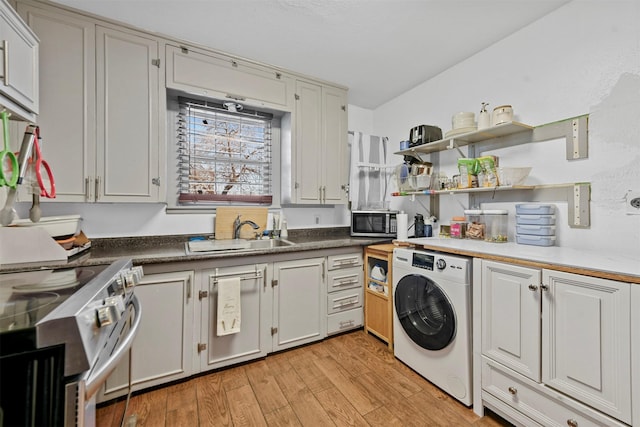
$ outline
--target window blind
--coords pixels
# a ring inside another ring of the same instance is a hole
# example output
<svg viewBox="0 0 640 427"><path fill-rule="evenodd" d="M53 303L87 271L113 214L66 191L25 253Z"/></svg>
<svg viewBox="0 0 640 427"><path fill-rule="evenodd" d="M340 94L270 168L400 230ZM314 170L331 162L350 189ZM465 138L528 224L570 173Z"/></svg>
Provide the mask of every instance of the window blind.
<svg viewBox="0 0 640 427"><path fill-rule="evenodd" d="M179 108L177 132L178 148L179 204L194 204L211 203L227 201L271 204L272 199L271 140L271 121L273 117L266 113L248 110L232 111L243 107L234 103L228 110L224 105L211 102L179 98Z"/></svg>

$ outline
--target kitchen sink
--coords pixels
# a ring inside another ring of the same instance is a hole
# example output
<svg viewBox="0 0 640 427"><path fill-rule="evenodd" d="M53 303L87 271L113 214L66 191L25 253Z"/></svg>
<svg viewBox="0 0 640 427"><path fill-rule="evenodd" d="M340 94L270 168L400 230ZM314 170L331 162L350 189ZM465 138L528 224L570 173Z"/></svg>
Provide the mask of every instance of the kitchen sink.
<svg viewBox="0 0 640 427"><path fill-rule="evenodd" d="M288 240L278 239L248 240L241 239L233 239L229 240L202 240L190 241L186 243L186 253L213 252L224 253L231 252L246 252L292 246L296 244Z"/></svg>

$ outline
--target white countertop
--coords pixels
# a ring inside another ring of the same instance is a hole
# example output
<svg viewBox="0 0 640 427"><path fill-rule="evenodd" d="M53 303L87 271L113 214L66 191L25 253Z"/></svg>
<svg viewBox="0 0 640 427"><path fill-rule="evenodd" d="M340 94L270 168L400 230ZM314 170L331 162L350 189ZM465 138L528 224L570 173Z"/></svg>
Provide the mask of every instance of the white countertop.
<svg viewBox="0 0 640 427"><path fill-rule="evenodd" d="M404 241L408 243L420 246L428 246L429 249L469 253L472 257L476 254L509 258L526 261L553 265L596 272L601 272L627 276L640 280L640 259L631 257L627 255L605 253L589 250L580 250L553 246L545 247L519 244L510 242L502 243L494 243L474 240L432 237L428 238L410 238Z"/></svg>

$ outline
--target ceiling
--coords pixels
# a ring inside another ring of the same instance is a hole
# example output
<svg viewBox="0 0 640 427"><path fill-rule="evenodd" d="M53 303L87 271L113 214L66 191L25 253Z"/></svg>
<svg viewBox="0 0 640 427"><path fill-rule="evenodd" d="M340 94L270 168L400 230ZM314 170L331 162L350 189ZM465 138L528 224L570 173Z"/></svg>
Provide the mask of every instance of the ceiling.
<svg viewBox="0 0 640 427"><path fill-rule="evenodd" d="M133 25L139 28L168 35L343 85L349 87L349 103L364 108L373 109L486 48L563 5L570 0L53 0L59 3Z"/></svg>

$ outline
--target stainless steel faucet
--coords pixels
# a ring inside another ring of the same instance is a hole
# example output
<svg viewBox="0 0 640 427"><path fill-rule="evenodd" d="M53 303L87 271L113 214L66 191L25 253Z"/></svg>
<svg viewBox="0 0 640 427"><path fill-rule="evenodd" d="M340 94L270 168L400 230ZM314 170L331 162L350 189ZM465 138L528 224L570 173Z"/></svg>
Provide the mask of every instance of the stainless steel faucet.
<svg viewBox="0 0 640 427"><path fill-rule="evenodd" d="M239 239L240 229L243 225L249 225L255 230L259 228L259 226L254 222L250 220L240 222L240 215L238 215L234 221L234 234L233 232L234 239Z"/></svg>

